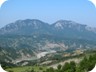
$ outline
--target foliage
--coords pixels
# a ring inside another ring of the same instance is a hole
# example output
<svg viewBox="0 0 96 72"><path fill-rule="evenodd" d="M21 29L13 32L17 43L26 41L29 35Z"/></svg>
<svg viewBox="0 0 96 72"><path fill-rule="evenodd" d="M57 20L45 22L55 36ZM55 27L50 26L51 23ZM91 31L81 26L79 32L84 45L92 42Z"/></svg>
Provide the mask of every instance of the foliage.
<svg viewBox="0 0 96 72"><path fill-rule="evenodd" d="M63 65L59 65L58 64L57 69L51 68L53 67L49 68L46 68L38 66L34 67L30 66L31 67L27 67L25 66L26 67L21 67L20 69L20 67L12 69L7 70L10 72L10 71L17 72L22 72L23 69L23 72L87 72L93 69L96 63L96 53L92 53L94 54L87 55L78 63L73 62L75 61L67 62L62 66ZM18 70L22 69L21 70L21 71Z"/></svg>

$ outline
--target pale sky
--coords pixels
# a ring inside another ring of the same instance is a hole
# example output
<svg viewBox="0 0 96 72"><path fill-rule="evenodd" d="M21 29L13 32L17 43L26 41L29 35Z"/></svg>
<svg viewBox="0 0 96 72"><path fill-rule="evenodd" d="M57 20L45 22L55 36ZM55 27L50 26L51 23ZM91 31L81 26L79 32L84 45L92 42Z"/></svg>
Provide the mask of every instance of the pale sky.
<svg viewBox="0 0 96 72"><path fill-rule="evenodd" d="M62 19L65 20L70 20L75 21L82 24L85 24L92 27L96 27L96 9L94 5L90 2L87 0L8 0L8 1L4 3L0 9L0 28L6 25L7 24L12 23L10 22L15 22L17 20L22 19L20 20L27 19L38 19L48 23L51 24L57 21L58 20Z"/></svg>

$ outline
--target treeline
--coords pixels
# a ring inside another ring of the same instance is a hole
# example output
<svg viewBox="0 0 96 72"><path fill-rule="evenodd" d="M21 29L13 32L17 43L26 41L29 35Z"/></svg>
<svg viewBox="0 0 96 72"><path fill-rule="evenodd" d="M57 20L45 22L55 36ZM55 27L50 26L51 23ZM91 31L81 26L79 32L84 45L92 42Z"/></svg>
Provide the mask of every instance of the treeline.
<svg viewBox="0 0 96 72"><path fill-rule="evenodd" d="M69 62L71 63L66 62L62 67L62 65L58 65L57 68L57 69L52 68L52 67L45 70L47 71L40 71L41 72L86 72L90 71L95 67L96 61L96 54L94 54L89 56L84 57L82 61L79 63L78 64L73 61ZM29 71L24 71L27 72L35 72L35 70L33 69ZM38 71L38 72L39 72L39 71Z"/></svg>
<svg viewBox="0 0 96 72"><path fill-rule="evenodd" d="M57 69L50 68L43 72L87 72L91 70L95 67L96 61L96 54L92 54L94 55L91 55L87 57L88 56L84 57L84 59L78 64L77 64L73 61L69 62L71 63L66 62L63 66L59 65L58 64Z"/></svg>
<svg viewBox="0 0 96 72"><path fill-rule="evenodd" d="M0 63L3 69L11 68L16 67L18 66L16 65L15 64L2 61L0 61Z"/></svg>
<svg viewBox="0 0 96 72"><path fill-rule="evenodd" d="M95 67L96 61L96 52L90 55L87 55L78 63L73 62L75 61L67 62L62 66L63 65L59 65L58 64L57 69L51 68L53 67L49 68L48 68L44 71L42 66L42 68L40 67L39 71L35 71L35 69L33 68L29 70L23 71L24 72L86 72L90 71ZM8 64L7 65L3 63L3 65L2 63L3 67L4 68L8 68L9 65L10 69L12 66L14 69L15 66L11 64L12 65ZM9 72L13 72L15 71L10 70ZM6 66L8 67L4 67L4 66Z"/></svg>

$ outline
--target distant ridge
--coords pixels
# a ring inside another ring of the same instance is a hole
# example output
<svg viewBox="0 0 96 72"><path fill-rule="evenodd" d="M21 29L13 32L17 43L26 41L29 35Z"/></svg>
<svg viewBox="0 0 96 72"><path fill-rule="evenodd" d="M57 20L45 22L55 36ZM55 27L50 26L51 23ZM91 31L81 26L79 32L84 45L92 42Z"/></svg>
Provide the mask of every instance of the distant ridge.
<svg viewBox="0 0 96 72"><path fill-rule="evenodd" d="M56 23L50 24L49 24L45 22L41 21L37 19L27 19L25 20L18 20L16 21L17 22L11 23L5 26L0 29L0 35L7 35L5 34L12 35L26 35L41 34L45 34L60 36L72 38L76 38L83 39L81 38L88 39L92 39L90 38L94 39L92 38L96 39L96 28L89 27L86 25L81 24L73 21L65 20L61 20L54 22Z"/></svg>

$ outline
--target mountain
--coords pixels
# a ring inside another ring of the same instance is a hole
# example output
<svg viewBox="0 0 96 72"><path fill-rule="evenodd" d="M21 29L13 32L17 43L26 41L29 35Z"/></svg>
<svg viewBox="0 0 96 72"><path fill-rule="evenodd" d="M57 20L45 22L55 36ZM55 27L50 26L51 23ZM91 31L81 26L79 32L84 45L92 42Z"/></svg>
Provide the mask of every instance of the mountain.
<svg viewBox="0 0 96 72"><path fill-rule="evenodd" d="M0 35L7 35L5 34L10 35L26 35L41 34L45 34L57 36L62 37L73 38L82 39L95 40L96 38L96 28L89 27L86 25L82 25L84 24L77 23L73 21L64 20L60 20L52 24L49 24L36 19L31 19L33 20L29 19L25 19L27 20L19 20L13 23L11 23L0 29Z"/></svg>
<svg viewBox="0 0 96 72"><path fill-rule="evenodd" d="M49 24L43 22L39 20L33 19L34 20L28 19L24 20L19 20L13 23L9 24L4 27L0 29L0 33L3 34L9 34L22 35L30 35L34 33L34 34L37 33L43 33L41 32L45 33L46 32L47 34L48 30L47 29L49 28Z"/></svg>
<svg viewBox="0 0 96 72"><path fill-rule="evenodd" d="M57 29L59 30L63 29L62 30L66 28L71 29L77 30L80 31L85 29L86 25L84 25L77 23L73 21L64 20L60 20L56 22L52 25Z"/></svg>
<svg viewBox="0 0 96 72"><path fill-rule="evenodd" d="M52 25L53 30L55 34L56 35L60 36L61 35L64 37L73 38L77 39L75 38L80 39L86 39L91 40L92 39L93 41L93 38L96 39L95 35L96 37L96 29L91 27L86 26L88 25L82 25L84 24L77 23L73 21L64 20L60 20L58 21L53 24Z"/></svg>
<svg viewBox="0 0 96 72"><path fill-rule="evenodd" d="M89 27L86 25L82 25L84 24L77 23L73 21L64 20L60 20L52 24L49 24L39 20L35 19L28 19L24 20L17 20L16 22L12 23L9 24L0 29L0 61L13 62L13 63L17 61L18 63L18 61L27 60L25 59L29 60L35 57L35 59L38 55L38 53L45 52L54 51L58 52L59 51L73 51L79 49L84 50L91 49L95 49L96 47L96 28Z"/></svg>

